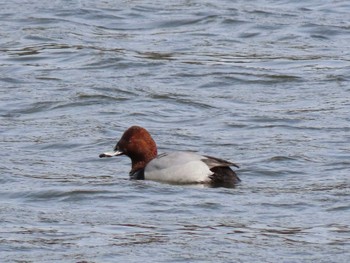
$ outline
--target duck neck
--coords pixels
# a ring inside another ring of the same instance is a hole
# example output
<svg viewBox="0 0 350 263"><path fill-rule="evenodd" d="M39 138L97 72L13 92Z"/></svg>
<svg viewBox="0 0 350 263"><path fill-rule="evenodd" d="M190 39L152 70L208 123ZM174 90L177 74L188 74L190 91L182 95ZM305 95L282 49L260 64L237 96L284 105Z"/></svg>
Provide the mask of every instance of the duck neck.
<svg viewBox="0 0 350 263"><path fill-rule="evenodd" d="M148 163L153 159L155 158L151 157L150 158L142 159L143 160L132 159L132 166L131 173L132 173L145 168Z"/></svg>

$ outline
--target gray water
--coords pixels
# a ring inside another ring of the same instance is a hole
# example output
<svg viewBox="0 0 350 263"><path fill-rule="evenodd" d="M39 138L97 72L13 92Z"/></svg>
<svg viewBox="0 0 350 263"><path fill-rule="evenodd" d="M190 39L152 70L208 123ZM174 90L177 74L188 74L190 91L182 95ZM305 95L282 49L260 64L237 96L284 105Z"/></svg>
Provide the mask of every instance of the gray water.
<svg viewBox="0 0 350 263"><path fill-rule="evenodd" d="M350 127L349 123L350 87L350 1L276 1L272 0L242 1L217 0L143 1L22 1L0 2L0 134L1 138L0 189L0 262L349 262L350 254ZM243 182L233 189L170 185L153 182L127 180L131 162L126 158L98 159L100 153L111 149L124 130L132 125L141 125L149 130L158 144L159 152L174 150L192 150L230 160L241 165L237 172Z"/></svg>

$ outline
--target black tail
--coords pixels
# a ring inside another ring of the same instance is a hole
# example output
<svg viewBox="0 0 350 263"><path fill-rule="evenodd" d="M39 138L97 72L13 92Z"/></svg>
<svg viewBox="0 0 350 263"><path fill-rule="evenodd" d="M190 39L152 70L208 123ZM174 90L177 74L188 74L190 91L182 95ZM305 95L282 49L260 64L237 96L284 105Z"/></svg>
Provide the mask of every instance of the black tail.
<svg viewBox="0 0 350 263"><path fill-rule="evenodd" d="M230 167L226 166L227 167L213 167L210 169L214 174L210 176L211 181L210 185L213 187L221 187L232 188L238 183L241 181L239 177L237 175Z"/></svg>

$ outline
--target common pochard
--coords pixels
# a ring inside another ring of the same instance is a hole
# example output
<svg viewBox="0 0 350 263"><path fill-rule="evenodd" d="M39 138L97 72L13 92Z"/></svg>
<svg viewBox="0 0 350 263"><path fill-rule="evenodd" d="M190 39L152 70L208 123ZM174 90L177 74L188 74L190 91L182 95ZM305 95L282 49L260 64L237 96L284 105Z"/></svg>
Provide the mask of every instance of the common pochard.
<svg viewBox="0 0 350 263"><path fill-rule="evenodd" d="M133 126L126 130L114 148L114 152L107 152L99 155L100 158L117 156L122 155L126 155L131 159L132 167L129 175L131 179L144 180L150 180L175 184L208 184L212 186L233 187L236 183L241 182L239 178L229 166L234 166L238 168L238 165L218 158L186 151L165 153L157 155L157 147L155 142L147 130L138 126Z"/></svg>

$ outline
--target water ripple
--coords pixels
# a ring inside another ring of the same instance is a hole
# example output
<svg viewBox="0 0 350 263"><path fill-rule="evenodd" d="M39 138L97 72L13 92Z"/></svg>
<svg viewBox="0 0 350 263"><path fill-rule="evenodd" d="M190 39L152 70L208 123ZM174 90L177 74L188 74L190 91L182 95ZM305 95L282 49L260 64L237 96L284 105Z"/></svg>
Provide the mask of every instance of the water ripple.
<svg viewBox="0 0 350 263"><path fill-rule="evenodd" d="M349 135L349 37L349 4L345 1L322 2L258 1L253 2L217 0L164 2L160 1L53 1L28 2L15 0L1 3L0 19L2 26L0 42L0 132L1 138L0 191L2 198L0 208L2 260L8 262L20 261L45 262L60 261L85 262L130 262L156 260L162 262L230 262L234 258L244 262L259 261L347 262L349 246ZM126 128L134 124L145 126L155 138L160 152L174 150L191 150L231 160L240 164L238 173L243 182L233 189L170 185L153 182L129 180L130 159L124 157L100 161L98 154L113 146Z"/></svg>

